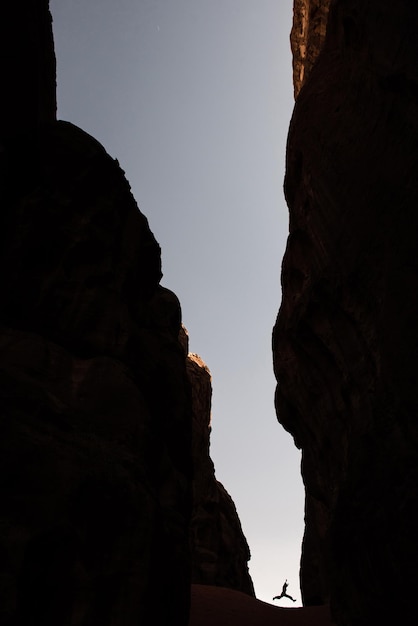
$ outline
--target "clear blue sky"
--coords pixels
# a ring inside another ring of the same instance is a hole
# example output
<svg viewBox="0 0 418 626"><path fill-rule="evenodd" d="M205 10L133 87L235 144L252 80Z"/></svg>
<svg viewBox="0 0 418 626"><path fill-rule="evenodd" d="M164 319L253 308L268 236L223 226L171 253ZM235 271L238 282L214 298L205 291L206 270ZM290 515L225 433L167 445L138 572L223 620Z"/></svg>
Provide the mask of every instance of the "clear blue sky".
<svg viewBox="0 0 418 626"><path fill-rule="evenodd" d="M175 291L181 300L184 322L190 333L190 349L203 357L213 375L212 439L211 452L217 476L234 499L252 554L250 569L258 598L269 602L280 590L286 576L289 581L289 593L300 599L298 572L303 525L303 490L300 475L300 456L291 438L276 421L273 396L275 383L272 370L271 332L280 303L280 269L288 228L288 213L283 196L285 144L293 103L289 36L292 18L293 0L66 0L51 0L58 70L58 118L72 121L99 140L125 171L135 197L162 248L163 285Z"/></svg>

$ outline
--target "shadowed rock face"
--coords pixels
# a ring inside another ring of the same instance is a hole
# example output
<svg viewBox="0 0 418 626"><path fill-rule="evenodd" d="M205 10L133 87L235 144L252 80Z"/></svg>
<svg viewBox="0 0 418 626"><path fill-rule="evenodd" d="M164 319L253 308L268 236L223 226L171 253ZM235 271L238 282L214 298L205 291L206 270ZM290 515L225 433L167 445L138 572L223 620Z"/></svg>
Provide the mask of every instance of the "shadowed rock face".
<svg viewBox="0 0 418 626"><path fill-rule="evenodd" d="M0 283L3 296L0 311L0 390L1 396L0 477L2 532L1 600L2 624L13 624L17 614L22 624L90 624L187 623L189 572L188 527L191 503L191 399L183 352L177 338L180 326L180 308L175 295L159 286L161 251L135 203L122 171L95 140L68 123L54 123L6 149L8 160L8 187L2 203L4 223Z"/></svg>
<svg viewBox="0 0 418 626"><path fill-rule="evenodd" d="M339 625L370 624L391 616L400 605L405 619L412 616L411 603L417 583L417 520L418 442L417 420L418 270L416 249L418 232L418 180L415 172L418 159L418 83L417 4L401 0L395 3L384 0L335 1L331 6L324 47L298 97L289 133L285 189L290 211L290 232L282 270L283 299L274 333L275 370L278 382L276 401L279 420L293 434L297 445L302 448L302 470L306 488L306 523L301 572L304 603L318 604L331 600Z"/></svg>
<svg viewBox="0 0 418 626"><path fill-rule="evenodd" d="M98 142L71 124L55 121L55 62L47 2L26 1L5 8L9 37L1 39L6 99L2 100L0 132L1 149L0 382L0 623L5 626L56 626L60 624L88 625L187 624L188 618L190 574L189 526L192 494L191 433L191 395L182 349L178 340L181 314L176 296L161 286L160 249L133 198L123 173Z"/></svg>
<svg viewBox="0 0 418 626"><path fill-rule="evenodd" d="M252 592L247 565L249 553L232 500L215 479L206 439L202 448L198 442L208 434L208 422L198 425L200 406L204 421L210 412L210 381L190 373L197 361L185 358L180 340L181 312L176 295L160 286L161 272L160 250L146 219L138 209L122 170L97 141L72 124L55 121L55 64L48 2L28 0L4 8L1 64L6 96L1 102L0 133L1 212L0 217L0 544L0 623L4 626L96 626L179 625L188 623L192 551L205 580ZM199 514L202 501L211 505L210 517L215 532L205 541L199 531L208 520ZM196 498L192 537L197 540L190 550L190 526L193 490ZM209 493L198 491L209 479Z"/></svg>
<svg viewBox="0 0 418 626"><path fill-rule="evenodd" d="M192 389L193 423L192 450L194 474L193 483L193 505L191 527L192 583L230 588L255 596L254 587L248 571L248 564L250 553L234 503L222 484L216 480L214 465L209 454L211 423L211 408L212 386L210 371L199 356L188 352L187 336L183 334L183 344L187 354L187 373Z"/></svg>
<svg viewBox="0 0 418 626"><path fill-rule="evenodd" d="M50 0L22 0L18 2L11 0L2 3L1 9L0 32L1 49L0 62L0 71L2 90L2 96L0 100L0 136L13 136L34 128L41 124L54 121L56 116L56 87L55 78L56 68L52 32L52 22L48 7Z"/></svg>

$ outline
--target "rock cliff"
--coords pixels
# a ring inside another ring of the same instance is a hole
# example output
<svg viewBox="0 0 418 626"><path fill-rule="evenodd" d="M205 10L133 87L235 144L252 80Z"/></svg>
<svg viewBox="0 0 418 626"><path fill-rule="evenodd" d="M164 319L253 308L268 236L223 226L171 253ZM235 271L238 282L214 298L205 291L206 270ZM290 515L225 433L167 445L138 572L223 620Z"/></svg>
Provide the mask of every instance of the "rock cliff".
<svg viewBox="0 0 418 626"><path fill-rule="evenodd" d="M406 623L413 619L414 590L417 586L418 456L416 347L418 343L418 273L416 247L418 235L416 163L418 159L418 47L417 42L418 6L405 0L334 0L331 5L323 47L298 96L289 132L285 192L290 211L290 232L282 270L283 298L273 337L275 369L278 382L276 401L279 420L291 432L302 451L302 471L306 489L306 524L301 569L303 598L306 605L330 602L339 625L375 624L393 618L399 608ZM319 3L306 2L309 11Z"/></svg>
<svg viewBox="0 0 418 626"><path fill-rule="evenodd" d="M121 614L126 624L149 623L151 612L155 620L155 602L163 592L168 602L158 604L161 624L176 618L186 624L189 571L188 525L191 505L191 402L183 354L177 339L180 323L180 307L174 295L160 287L160 249L131 195L122 171L95 140L70 124L57 122L6 144L7 184L2 197L1 329L0 390L2 402L0 448L2 542L2 624L13 624L16 612L22 624L61 624L65 623L120 624Z"/></svg>
<svg viewBox="0 0 418 626"><path fill-rule="evenodd" d="M182 313L176 295L160 286L161 272L160 249L130 191L122 170L97 141L70 123L55 121L55 63L48 1L26 0L7 3L2 15L1 64L4 92L0 113L1 230L0 311L0 623L5 626L57 626L61 624L98 626L188 624L191 572L190 527L193 491L192 432L192 392L183 349L179 340Z"/></svg>
<svg viewBox="0 0 418 626"><path fill-rule="evenodd" d="M296 99L301 88L305 82L322 48L325 38L327 26L329 7L331 0L294 0L294 12L293 25L290 37L293 60L293 73L294 93Z"/></svg>
<svg viewBox="0 0 418 626"><path fill-rule="evenodd" d="M23 0L19 2L10 1L2 3L2 15L0 25L0 31L2 54L0 58L0 74L2 78L2 97L0 101L0 114L1 136L14 136L45 123L54 122L56 115L56 67L52 31L52 22L49 10L49 0Z"/></svg>
<svg viewBox="0 0 418 626"><path fill-rule="evenodd" d="M212 388L210 371L199 356L188 352L187 335L183 334L183 344L187 352L187 372L192 388L193 425L192 432L192 453L194 473L193 484L193 505L191 527L192 583L228 588L244 592L250 595L255 595L252 581L248 571L248 564L250 553L234 503L222 484L216 480L214 465L210 457L211 407Z"/></svg>

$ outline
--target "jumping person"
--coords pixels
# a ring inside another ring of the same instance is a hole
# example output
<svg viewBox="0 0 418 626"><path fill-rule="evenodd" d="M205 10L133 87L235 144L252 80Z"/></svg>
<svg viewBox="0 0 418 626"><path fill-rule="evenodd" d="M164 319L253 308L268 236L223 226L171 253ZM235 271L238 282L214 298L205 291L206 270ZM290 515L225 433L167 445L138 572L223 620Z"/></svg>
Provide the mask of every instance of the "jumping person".
<svg viewBox="0 0 418 626"><path fill-rule="evenodd" d="M288 587L287 578L283 585L281 594L277 596L273 597L273 600L278 599L278 600L284 597L286 597L293 601L294 602L297 600L293 598L286 592Z"/></svg>

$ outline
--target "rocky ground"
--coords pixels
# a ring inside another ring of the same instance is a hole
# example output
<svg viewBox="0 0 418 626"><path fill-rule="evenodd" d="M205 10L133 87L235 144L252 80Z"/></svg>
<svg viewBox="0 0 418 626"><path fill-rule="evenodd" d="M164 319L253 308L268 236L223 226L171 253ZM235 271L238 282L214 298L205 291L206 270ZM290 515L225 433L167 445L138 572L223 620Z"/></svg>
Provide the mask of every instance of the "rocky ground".
<svg viewBox="0 0 418 626"><path fill-rule="evenodd" d="M189 626L331 626L332 622L330 616L328 607L283 608L263 602L243 593L224 588L200 585L193 585L191 597L191 613Z"/></svg>

